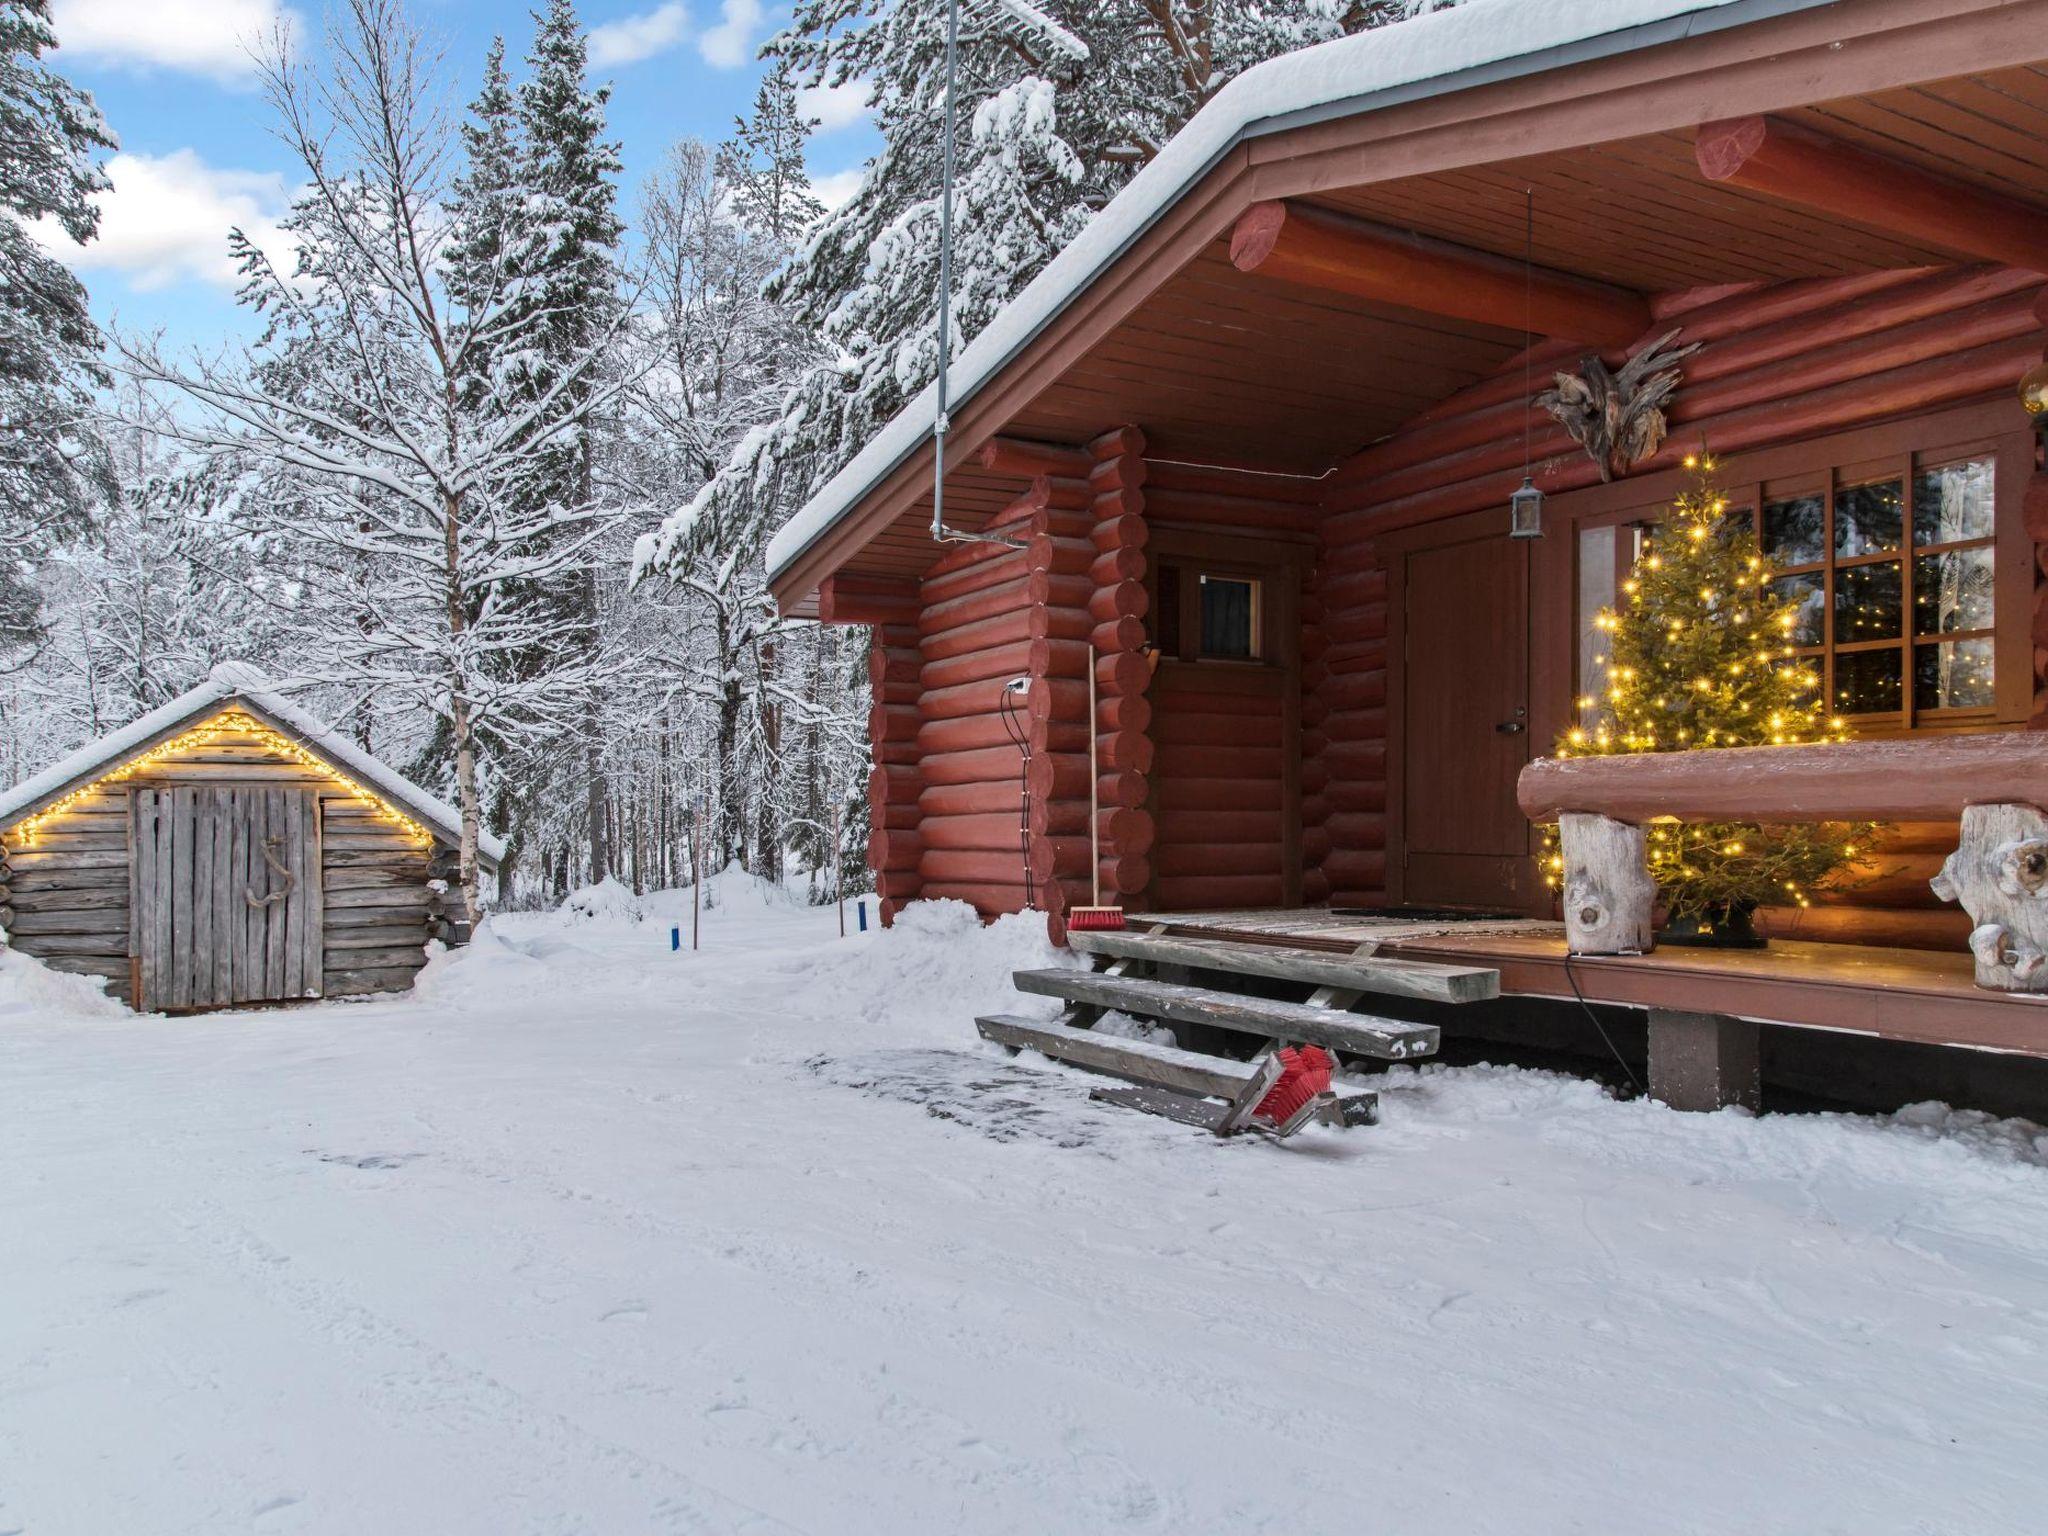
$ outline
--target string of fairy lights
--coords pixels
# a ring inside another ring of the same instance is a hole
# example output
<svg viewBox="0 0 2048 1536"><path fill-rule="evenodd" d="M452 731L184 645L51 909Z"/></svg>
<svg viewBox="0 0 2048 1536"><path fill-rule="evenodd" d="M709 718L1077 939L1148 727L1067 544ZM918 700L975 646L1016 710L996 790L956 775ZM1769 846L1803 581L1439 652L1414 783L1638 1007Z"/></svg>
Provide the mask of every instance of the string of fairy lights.
<svg viewBox="0 0 2048 1536"><path fill-rule="evenodd" d="M369 808L379 818L423 846L434 840L426 827L295 740L241 710L228 710L140 753L72 791L18 823L15 830L25 848L34 845L43 829L110 785L143 776L180 757L234 740L239 745L251 738L266 751L310 769Z"/></svg>
<svg viewBox="0 0 2048 1536"><path fill-rule="evenodd" d="M1577 699L1580 720L1554 748L1559 757L1842 741L1850 736L1848 720L1826 712L1816 665L1795 648L1798 604L1773 595L1774 573L1747 532L1728 529L1729 500L1714 487L1712 457L1693 455L1684 460L1692 483L1677 496L1656 538L1645 542L1616 608L1602 610L1593 621L1602 643L1599 690ZM1674 904L1759 898L1772 891L1781 902L1807 907L1809 886L1856 856L1864 828L1695 825L1662 819L1648 828L1650 866ZM1554 828L1547 829L1543 866L1546 883L1556 889L1565 867Z"/></svg>

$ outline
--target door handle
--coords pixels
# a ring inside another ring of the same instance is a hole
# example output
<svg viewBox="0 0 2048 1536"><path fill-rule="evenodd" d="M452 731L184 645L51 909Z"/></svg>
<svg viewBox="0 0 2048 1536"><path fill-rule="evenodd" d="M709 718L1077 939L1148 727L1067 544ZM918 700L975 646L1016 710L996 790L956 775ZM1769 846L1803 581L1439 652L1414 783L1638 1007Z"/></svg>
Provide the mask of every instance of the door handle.
<svg viewBox="0 0 2048 1536"><path fill-rule="evenodd" d="M1497 733L1505 735L1513 735L1522 733L1526 728L1523 722L1516 720L1511 720L1498 723L1495 727Z"/></svg>

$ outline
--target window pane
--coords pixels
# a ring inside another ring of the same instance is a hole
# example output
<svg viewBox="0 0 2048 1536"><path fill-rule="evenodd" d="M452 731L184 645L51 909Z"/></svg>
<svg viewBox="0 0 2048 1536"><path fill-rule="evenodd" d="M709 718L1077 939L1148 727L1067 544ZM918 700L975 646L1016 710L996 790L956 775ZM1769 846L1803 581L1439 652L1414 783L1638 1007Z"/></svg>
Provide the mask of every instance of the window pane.
<svg viewBox="0 0 2048 1536"><path fill-rule="evenodd" d="M1894 480L1838 489L1836 494L1834 548L1839 559L1879 553L1899 547L1903 530L1903 498L1901 481Z"/></svg>
<svg viewBox="0 0 2048 1536"><path fill-rule="evenodd" d="M1995 511L1993 471L1995 460L1980 459L1918 471L1914 480L1915 544L1924 546L1993 536Z"/></svg>
<svg viewBox="0 0 2048 1536"><path fill-rule="evenodd" d="M1882 650L1841 654L1835 660L1835 712L1846 715L1898 712L1902 697L1901 654L1896 647Z"/></svg>
<svg viewBox="0 0 2048 1536"><path fill-rule="evenodd" d="M1824 502L1822 496L1814 495L1767 503L1763 511L1762 552L1767 561L1779 568L1817 563L1824 558Z"/></svg>
<svg viewBox="0 0 2048 1536"><path fill-rule="evenodd" d="M1924 645L1915 649L1915 709L1970 708L1990 707L1994 702L1993 646L1987 638Z"/></svg>
<svg viewBox="0 0 2048 1536"><path fill-rule="evenodd" d="M1254 637L1255 581L1205 576L1200 577L1201 597L1201 656L1222 659L1251 659L1255 654Z"/></svg>
<svg viewBox="0 0 2048 1536"><path fill-rule="evenodd" d="M1798 647L1817 646L1823 643L1825 595L1819 573L1782 578L1771 585L1772 596L1778 603L1797 601L1800 605L1795 626L1785 636L1783 643Z"/></svg>
<svg viewBox="0 0 2048 1536"><path fill-rule="evenodd" d="M1993 552L1989 546L1952 551L1916 559L1914 569L1915 599L1915 629L1918 634L1951 633L1992 627L1994 607Z"/></svg>
<svg viewBox="0 0 2048 1536"><path fill-rule="evenodd" d="M1879 564L1841 568L1835 572L1834 643L1840 645L1900 637L1902 630L1903 589L1900 565L1894 561Z"/></svg>

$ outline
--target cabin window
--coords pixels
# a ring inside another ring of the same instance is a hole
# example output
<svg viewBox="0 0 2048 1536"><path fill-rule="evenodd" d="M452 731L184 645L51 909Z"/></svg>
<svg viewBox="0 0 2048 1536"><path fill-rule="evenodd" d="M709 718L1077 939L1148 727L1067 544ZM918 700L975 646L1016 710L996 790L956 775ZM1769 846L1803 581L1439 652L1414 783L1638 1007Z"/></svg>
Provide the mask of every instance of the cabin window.
<svg viewBox="0 0 2048 1536"><path fill-rule="evenodd" d="M1211 571L1164 562L1157 566L1151 628L1155 639L1169 654L1192 660L1257 661L1263 657L1264 596L1262 580L1242 573Z"/></svg>
<svg viewBox="0 0 2048 1536"><path fill-rule="evenodd" d="M1201 606L1199 655L1206 659L1250 660L1258 657L1260 582L1250 578L1204 574L1198 579Z"/></svg>
<svg viewBox="0 0 2048 1536"><path fill-rule="evenodd" d="M1794 448L1771 450L1763 480L1724 477L1728 526L1754 533L1779 597L1797 605L1791 644L1818 677L1816 693L1859 734L1882 735L1915 730L1975 729L2022 718L2031 696L2023 598L2032 588L2032 547L2013 516L1999 526L1998 500L2016 498L2021 438L2017 434L1956 446L1914 450L1904 443L1883 458L1828 459L1829 444L1817 444L1803 466ZM1576 673L1581 714L1598 719L1597 680L1605 648L1596 613L1617 600L1619 585L1666 505L1663 499L1637 506L1613 501L1575 524Z"/></svg>
<svg viewBox="0 0 2048 1536"><path fill-rule="evenodd" d="M1916 462L1876 474L1833 472L1811 486L1765 487L1757 529L1762 552L1777 572L1778 594L1801 603L1793 644L1822 674L1831 711L1856 721L1936 724L1994 707L1995 460L1984 455L1945 462Z"/></svg>

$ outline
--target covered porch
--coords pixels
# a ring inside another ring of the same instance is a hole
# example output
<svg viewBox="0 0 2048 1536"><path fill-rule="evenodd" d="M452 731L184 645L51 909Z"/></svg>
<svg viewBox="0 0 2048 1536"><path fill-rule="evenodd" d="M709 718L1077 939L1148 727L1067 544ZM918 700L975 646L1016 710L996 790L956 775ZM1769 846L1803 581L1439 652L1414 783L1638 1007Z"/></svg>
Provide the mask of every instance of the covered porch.
<svg viewBox="0 0 2048 1536"><path fill-rule="evenodd" d="M2048 237L2048 5L1849 0L1838 5L1722 6L1681 33L1647 28L1253 122L1120 225L1122 244L1063 254L981 358L969 352L943 470L948 529L1007 541L931 540L933 454L910 409L782 541L773 580L785 608L874 629L870 860L886 913L933 896L1063 916L1094 895L1177 932L1253 923L1269 942L1324 952L1361 945L1497 968L1504 995L1613 1004L2034 1054L2048 1046L2037 1001L1973 986L1969 916L1928 889L1961 830L1954 813L1896 819L1850 889L1765 915L1768 951L1566 958L1517 778L1572 724L1594 662L1592 627L1703 441L1720 461L1730 503L1809 611L1797 643L1858 738L1902 747L2029 730L2040 719L2044 480L2016 384L2043 358ZM1589 452L1531 399L1553 373L1608 368L1663 342L1686 348L1663 442L1632 457ZM1357 913L1420 908L1511 918L1362 933ZM1546 496L1540 539L1510 539L1507 502L1526 471ZM1971 599L1958 607L1931 585L1934 562L1969 572Z"/></svg>

